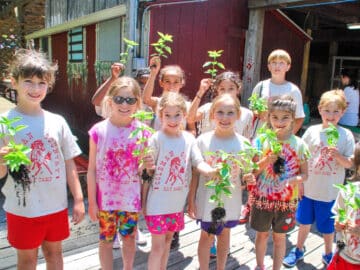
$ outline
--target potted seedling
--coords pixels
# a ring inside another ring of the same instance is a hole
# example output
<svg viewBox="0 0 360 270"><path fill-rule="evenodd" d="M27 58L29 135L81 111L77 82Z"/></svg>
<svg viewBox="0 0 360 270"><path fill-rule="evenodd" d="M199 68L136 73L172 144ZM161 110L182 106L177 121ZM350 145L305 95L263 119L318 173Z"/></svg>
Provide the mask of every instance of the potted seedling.
<svg viewBox="0 0 360 270"><path fill-rule="evenodd" d="M13 124L19 121L22 118L17 117L10 119L6 117L0 117L0 125L2 125L7 132L0 132L0 138L8 141L7 147L9 148L9 153L3 156L5 163L9 169L9 173L13 178L17 185L21 185L23 192L27 190L30 184L29 171L26 166L31 164L31 162L27 155L31 152L31 148L28 147L22 144L17 144L14 138L15 134L28 126L23 125L19 125L15 126ZM24 207L26 204L25 197L24 195L23 203ZM20 201L20 198L18 194L17 195Z"/></svg>
<svg viewBox="0 0 360 270"><path fill-rule="evenodd" d="M263 112L267 111L267 102L265 99L265 98L260 97L255 93L253 93L248 100L249 100L249 109L253 111L258 115Z"/></svg>
<svg viewBox="0 0 360 270"><path fill-rule="evenodd" d="M327 142L329 147L336 147L337 143L339 139L339 133L336 127L336 126L331 123L329 123L328 126L329 127L325 129L326 139L327 137Z"/></svg>
<svg viewBox="0 0 360 270"><path fill-rule="evenodd" d="M222 56L223 50L215 50L213 51L209 51L207 52L210 59L210 60L205 62L202 67L205 68L209 68L203 73L208 74L210 74L213 83L217 75L219 69L225 70L225 68L224 64L218 61L218 57L219 58ZM214 92L214 90L213 85L211 85L210 92L210 98L211 100Z"/></svg>
<svg viewBox="0 0 360 270"><path fill-rule="evenodd" d="M274 164L273 165L273 170L275 174L281 174L285 172L285 159L280 156L280 155L282 151L282 144L278 141L276 131L266 127L266 123L259 129L258 136L259 134L259 139L262 144L266 141L269 145L270 149L272 153L278 156L278 157Z"/></svg>
<svg viewBox="0 0 360 270"><path fill-rule="evenodd" d="M360 198L356 195L360 193L360 191L357 185L354 184L350 182L349 181L346 185L340 184L336 184L333 186L339 189L339 190L343 192L343 198L345 206L345 208L338 208L338 213L337 218L339 223L345 226L350 220L349 219L349 210L354 211L358 211L360 208ZM342 239L337 241L337 245L339 249L343 249L345 245L344 241L342 240L346 237L344 237L344 233L342 230L341 235L342 233Z"/></svg>

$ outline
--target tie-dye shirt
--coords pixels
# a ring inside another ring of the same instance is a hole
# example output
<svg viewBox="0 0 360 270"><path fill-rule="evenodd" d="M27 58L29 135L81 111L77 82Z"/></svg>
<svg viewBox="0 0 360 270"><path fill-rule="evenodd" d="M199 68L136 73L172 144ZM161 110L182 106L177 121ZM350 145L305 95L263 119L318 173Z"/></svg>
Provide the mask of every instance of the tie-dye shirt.
<svg viewBox="0 0 360 270"><path fill-rule="evenodd" d="M97 146L96 161L96 180L97 200L98 206L100 210L117 210L133 212L137 212L141 210L141 199L140 195L141 185L141 179L138 170L139 162L138 158L133 156L132 152L135 150L140 150L140 145L136 144L137 138L129 138L129 135L138 127L144 125L137 120L133 120L129 126L123 127L116 127L107 119L94 125L89 131L90 138L94 141ZM151 133L144 132L144 137L150 137ZM141 136L140 132L138 136Z"/></svg>
<svg viewBox="0 0 360 270"><path fill-rule="evenodd" d="M287 180L301 173L300 167L303 162L306 162L309 152L306 145L302 139L293 135L291 135L289 139L282 141L282 151L280 156L285 159L285 172L281 174L274 173L272 164L270 164L262 171L258 177L256 186L253 190L254 200L254 206L257 208L272 211L281 211L296 210L298 199L298 190L296 185L293 186L289 184ZM254 142L256 148L262 151L263 155L264 156L270 153L269 145L266 141L262 145L258 137Z"/></svg>

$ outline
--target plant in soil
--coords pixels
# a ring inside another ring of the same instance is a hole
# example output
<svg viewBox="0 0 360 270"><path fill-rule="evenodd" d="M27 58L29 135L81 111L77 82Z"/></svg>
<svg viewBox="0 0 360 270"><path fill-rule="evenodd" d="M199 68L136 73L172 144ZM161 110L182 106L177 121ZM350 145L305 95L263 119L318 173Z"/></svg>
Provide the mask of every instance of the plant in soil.
<svg viewBox="0 0 360 270"><path fill-rule="evenodd" d="M259 114L263 112L267 111L267 102L265 98L263 98L259 97L256 93L253 93L248 100L249 100L249 109L253 111L257 114Z"/></svg>
<svg viewBox="0 0 360 270"><path fill-rule="evenodd" d="M159 36L159 38L157 41L157 42L151 44L151 46L155 48L156 53L155 53L150 56L157 56L165 58L169 58L167 54L171 54L172 52L171 47L167 44L173 42L173 37L172 35L160 32L157 32Z"/></svg>
<svg viewBox="0 0 360 270"><path fill-rule="evenodd" d="M258 134L260 142L263 144L265 141L269 144L270 149L273 154L278 155L277 159L273 165L273 170L275 174L281 174L285 172L285 159L280 156L282 149L282 144L278 141L276 131L266 127L265 123L259 130Z"/></svg>
<svg viewBox="0 0 360 270"><path fill-rule="evenodd" d="M337 143L339 139L339 133L336 127L336 126L331 123L329 123L327 128L324 130L326 135L328 146L332 147L336 147Z"/></svg>
<svg viewBox="0 0 360 270"><path fill-rule="evenodd" d="M31 148L28 147L22 144L16 144L14 137L16 133L28 127L24 125L18 125L16 126L12 125L22 119L17 117L10 119L6 117L0 117L0 124L6 132L0 132L0 138L8 142L7 146L9 149L9 153L3 156L5 163L9 169L9 173L15 181L16 185L20 185L24 194L29 188L30 183L29 172L27 165L31 165L31 162L27 155L31 152ZM26 206L25 197L24 195L23 200L23 205ZM19 205L20 203L20 195L17 191L17 196L19 199Z"/></svg>

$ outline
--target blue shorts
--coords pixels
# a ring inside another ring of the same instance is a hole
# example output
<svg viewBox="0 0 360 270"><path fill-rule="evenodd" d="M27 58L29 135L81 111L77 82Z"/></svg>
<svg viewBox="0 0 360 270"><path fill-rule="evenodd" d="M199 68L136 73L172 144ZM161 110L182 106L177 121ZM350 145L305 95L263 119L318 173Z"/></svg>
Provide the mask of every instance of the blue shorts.
<svg viewBox="0 0 360 270"><path fill-rule="evenodd" d="M335 201L328 202L324 202L311 199L304 196L299 202L298 207L296 213L296 219L300 224L307 225L313 224L315 221L317 229L320 233L329 234L334 232L334 215L331 211Z"/></svg>
<svg viewBox="0 0 360 270"><path fill-rule="evenodd" d="M222 232L224 228L232 228L238 225L239 223L239 221L237 220L233 221L228 221L224 223L220 223L216 226L216 230L215 235L220 235ZM208 230L210 227L212 223L213 222L205 222L201 220L197 220L197 224L198 223L200 222L201 226L201 229L205 231L206 232L208 232Z"/></svg>

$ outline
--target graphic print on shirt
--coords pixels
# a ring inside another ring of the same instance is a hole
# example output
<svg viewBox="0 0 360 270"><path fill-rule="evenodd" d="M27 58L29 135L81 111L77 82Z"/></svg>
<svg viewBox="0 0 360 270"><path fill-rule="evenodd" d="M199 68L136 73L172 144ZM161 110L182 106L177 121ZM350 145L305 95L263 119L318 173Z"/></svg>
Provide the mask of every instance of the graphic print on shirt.
<svg viewBox="0 0 360 270"><path fill-rule="evenodd" d="M164 156L163 160L159 161L158 164L155 175L152 188L155 190L172 191L181 191L185 188L189 185L185 179L185 172L186 172L184 163L185 159L186 161L185 152L182 152L176 157L174 151L170 151Z"/></svg>
<svg viewBox="0 0 360 270"><path fill-rule="evenodd" d="M347 237L346 235L347 241L347 247L348 245L347 252L349 253L350 257L355 258L355 259L360 261L360 237L347 233ZM359 209L353 213L354 219L355 217L355 221L354 223L358 226L360 226L360 209Z"/></svg>
<svg viewBox="0 0 360 270"><path fill-rule="evenodd" d="M127 151L120 148L116 149L112 149L108 149L106 153L106 165L105 163L107 173L113 181L125 183L129 183L131 180L131 173L128 171L132 169L132 161L129 157L127 159L128 155Z"/></svg>
<svg viewBox="0 0 360 270"><path fill-rule="evenodd" d="M32 162L31 169L33 171L33 175L37 177L42 167L46 169L50 175L52 173L48 165L49 160L51 159L51 155L50 151L46 151L44 144L41 140L35 140L31 145L31 153L30 158Z"/></svg>
<svg viewBox="0 0 360 270"><path fill-rule="evenodd" d="M317 155L313 154L310 159L309 164L310 164L309 169L309 173L311 173L315 175L327 175L336 174L338 167L337 169L337 164L334 159L334 158L329 155L327 149L323 143L322 141L320 144L314 147L314 151L310 151L313 153L320 153Z"/></svg>

